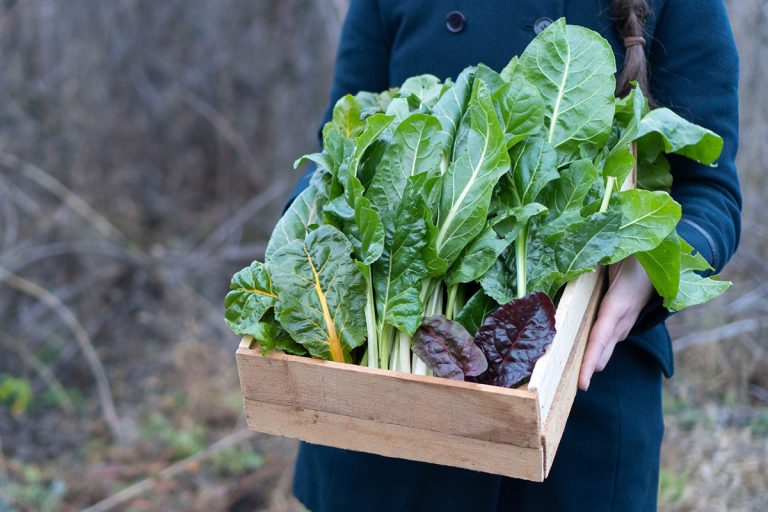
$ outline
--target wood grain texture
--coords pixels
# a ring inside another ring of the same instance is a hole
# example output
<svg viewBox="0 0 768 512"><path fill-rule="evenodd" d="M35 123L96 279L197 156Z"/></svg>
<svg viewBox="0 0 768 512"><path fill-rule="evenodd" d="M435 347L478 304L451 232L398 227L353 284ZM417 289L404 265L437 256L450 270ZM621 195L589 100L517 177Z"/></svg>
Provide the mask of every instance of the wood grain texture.
<svg viewBox="0 0 768 512"><path fill-rule="evenodd" d="M594 323L602 296L606 279L606 271L601 266L597 273L597 279L592 290L591 295L588 299L583 317L573 339L572 349L562 372L547 419L543 424L544 428L542 440L544 448L545 477L549 472L553 463L577 390L579 374L583 357L591 329Z"/></svg>
<svg viewBox="0 0 768 512"><path fill-rule="evenodd" d="M304 440L312 443L399 458L452 466L540 482L544 479L543 447L528 448L408 427L383 423L325 412L309 410L245 399L248 428L269 434Z"/></svg>
<svg viewBox="0 0 768 512"><path fill-rule="evenodd" d="M306 410L318 411L385 424L396 425L481 440L532 448L541 447L541 426L535 394L525 390L517 390L431 377L420 376L274 353L262 357L259 351L240 347L237 354L242 391L246 399Z"/></svg>
<svg viewBox="0 0 768 512"><path fill-rule="evenodd" d="M581 275L575 280L567 284L559 302L556 312L556 334L550 346L535 366L528 385L529 390L537 393L542 424L546 422L559 387L567 360L572 356L575 343L586 312L599 280L600 274L604 270L601 268L595 271Z"/></svg>

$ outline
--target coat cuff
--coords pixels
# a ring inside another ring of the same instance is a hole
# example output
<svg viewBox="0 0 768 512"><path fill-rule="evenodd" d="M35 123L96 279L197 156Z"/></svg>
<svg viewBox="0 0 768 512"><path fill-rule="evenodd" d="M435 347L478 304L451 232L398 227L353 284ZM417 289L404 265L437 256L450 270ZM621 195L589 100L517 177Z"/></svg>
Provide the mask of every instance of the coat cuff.
<svg viewBox="0 0 768 512"><path fill-rule="evenodd" d="M687 217L683 217L680 221L676 229L678 234L694 248L695 252L699 254L715 269L720 269L720 258L714 242L711 236L701 225ZM713 271L707 271L702 274L706 277L713 274Z"/></svg>

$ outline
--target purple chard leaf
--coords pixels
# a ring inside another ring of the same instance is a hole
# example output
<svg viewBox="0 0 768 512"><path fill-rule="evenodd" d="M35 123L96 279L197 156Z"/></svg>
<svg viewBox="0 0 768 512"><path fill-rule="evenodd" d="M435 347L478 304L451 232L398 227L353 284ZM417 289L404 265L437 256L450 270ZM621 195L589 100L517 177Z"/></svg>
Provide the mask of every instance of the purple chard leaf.
<svg viewBox="0 0 768 512"><path fill-rule="evenodd" d="M413 337L414 343L412 347L413 352L438 376L458 380L463 380L467 377L480 375L487 370L487 362L483 353L475 343L472 337L460 323L451 321L442 315L437 315L426 318Z"/></svg>
<svg viewBox="0 0 768 512"><path fill-rule="evenodd" d="M549 296L542 292L535 292L518 299L513 300L501 306L487 317L473 340L481 348L487 359L489 370L476 381L504 387L513 387L531 375L536 361L542 356L553 339L556 332L555 325L555 308Z"/></svg>

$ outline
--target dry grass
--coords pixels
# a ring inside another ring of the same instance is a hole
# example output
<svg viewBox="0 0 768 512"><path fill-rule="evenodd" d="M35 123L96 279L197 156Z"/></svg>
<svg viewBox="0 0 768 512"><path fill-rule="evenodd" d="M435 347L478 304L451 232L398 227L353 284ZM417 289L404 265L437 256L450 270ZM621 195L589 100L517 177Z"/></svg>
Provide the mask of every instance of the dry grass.
<svg viewBox="0 0 768 512"><path fill-rule="evenodd" d="M336 40L346 0L259 2L232 0L209 2L127 0L123 2L24 0L0 5L0 235L0 473L0 510L78 510L111 496L129 496L117 510L299 510L289 493L294 442L245 433L233 355L237 340L223 327L221 302L231 273L261 254L284 197L298 176L289 170L295 155L315 149L315 125L324 107ZM672 332L686 347L677 354L678 373L665 389L666 427L660 508L675 511L722 510L756 511L768 509L768 269L763 258L768 241L763 204L768 188L763 170L768 168L768 94L761 81L768 75L768 1L728 1L742 60L742 146L738 160L745 193L745 234L740 251L726 273L736 284L725 298L672 319Z"/></svg>

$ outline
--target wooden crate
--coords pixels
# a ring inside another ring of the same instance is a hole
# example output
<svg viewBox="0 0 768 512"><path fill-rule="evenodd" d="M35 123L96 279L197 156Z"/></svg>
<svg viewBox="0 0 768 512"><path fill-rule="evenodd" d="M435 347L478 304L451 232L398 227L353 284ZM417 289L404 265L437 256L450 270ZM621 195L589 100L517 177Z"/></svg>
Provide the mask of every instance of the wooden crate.
<svg viewBox="0 0 768 512"><path fill-rule="evenodd" d="M600 270L579 277L566 286L556 313L557 334L545 355L537 362L528 385L513 389L428 377L275 353L262 356L258 347L253 348L250 338L244 338L237 352L237 360L248 425L253 430L315 443L399 458L428 462L542 482L550 471L577 388L577 380L584 350L603 290L604 270Z"/></svg>

